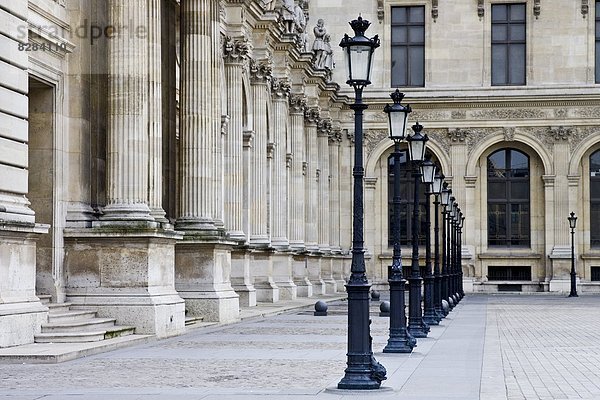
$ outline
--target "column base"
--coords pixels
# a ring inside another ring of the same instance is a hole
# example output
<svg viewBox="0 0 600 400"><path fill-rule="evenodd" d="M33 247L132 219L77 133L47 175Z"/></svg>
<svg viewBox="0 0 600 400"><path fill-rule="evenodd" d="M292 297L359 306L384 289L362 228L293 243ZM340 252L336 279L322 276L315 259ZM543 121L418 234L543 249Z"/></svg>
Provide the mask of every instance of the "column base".
<svg viewBox="0 0 600 400"><path fill-rule="evenodd" d="M183 241L177 243L175 247L175 270L176 274L175 287L185 302L187 316L203 316L205 321L227 323L239 320L239 296L232 288L230 279L232 263L231 258L232 242L224 241L215 241L205 240L204 232L186 232Z"/></svg>
<svg viewBox="0 0 600 400"><path fill-rule="evenodd" d="M322 278L322 273L321 266L322 258L319 256L312 256L308 255L307 260L308 278L312 285L313 289L313 295L325 295L327 286L325 282Z"/></svg>
<svg viewBox="0 0 600 400"><path fill-rule="evenodd" d="M68 301L72 302L75 308L86 308L91 307L98 310L98 314L103 317L116 318L119 325L130 325L136 327L136 333L153 334L159 337L166 337L184 333L185 315L183 301L174 289L174 248L176 240L181 239L180 235L174 232L155 229L139 229L108 226L89 229L65 229L65 273L68 278L66 289Z"/></svg>
<svg viewBox="0 0 600 400"><path fill-rule="evenodd" d="M282 300L295 300L297 297L297 289L296 285L293 281L292 272L292 265L291 254L283 252L279 253L272 254L273 275L275 283L279 289L279 298Z"/></svg>
<svg viewBox="0 0 600 400"><path fill-rule="evenodd" d="M250 255L247 251L247 249L234 249L232 256L231 285L234 290L239 296L239 303L240 307L253 307L257 305L256 289L254 287L250 274Z"/></svg>

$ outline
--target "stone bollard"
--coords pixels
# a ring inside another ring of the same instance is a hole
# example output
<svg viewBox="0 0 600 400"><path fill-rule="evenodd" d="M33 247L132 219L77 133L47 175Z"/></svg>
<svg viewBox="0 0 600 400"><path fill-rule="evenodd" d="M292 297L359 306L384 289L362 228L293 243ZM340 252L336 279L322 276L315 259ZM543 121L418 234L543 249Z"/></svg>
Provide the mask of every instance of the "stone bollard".
<svg viewBox="0 0 600 400"><path fill-rule="evenodd" d="M327 316L327 313L328 305L323 301L320 300L315 303L315 309L314 316Z"/></svg>
<svg viewBox="0 0 600 400"><path fill-rule="evenodd" d="M390 302L386 301L382 301L380 305L380 311L379 316L382 317L390 317Z"/></svg>

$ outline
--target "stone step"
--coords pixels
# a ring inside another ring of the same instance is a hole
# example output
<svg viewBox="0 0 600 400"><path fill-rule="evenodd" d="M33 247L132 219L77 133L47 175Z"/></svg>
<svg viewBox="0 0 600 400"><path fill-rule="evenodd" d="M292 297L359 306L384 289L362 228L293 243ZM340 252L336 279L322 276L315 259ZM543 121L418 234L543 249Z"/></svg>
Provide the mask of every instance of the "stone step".
<svg viewBox="0 0 600 400"><path fill-rule="evenodd" d="M49 303L45 305L49 308L49 314L59 313L63 313L69 311L71 307L72 303Z"/></svg>
<svg viewBox="0 0 600 400"><path fill-rule="evenodd" d="M108 318L95 318L89 320L65 322L66 323L48 323L42 325L42 333L46 333L59 332L63 333L84 332L92 332L105 331L114 327L116 320Z"/></svg>
<svg viewBox="0 0 600 400"><path fill-rule="evenodd" d="M51 311L48 316L48 323L65 323L75 321L90 320L96 317L96 311L81 311L67 311L55 312Z"/></svg>
<svg viewBox="0 0 600 400"><path fill-rule="evenodd" d="M40 300L41 303L47 305L50 303L51 299L51 295L37 295L37 296Z"/></svg>
<svg viewBox="0 0 600 400"><path fill-rule="evenodd" d="M35 335L35 343L73 343L96 342L108 339L132 335L136 332L134 327L126 326L113 326L112 328L104 330L92 331L82 332L84 331L74 332L59 332L43 333Z"/></svg>
<svg viewBox="0 0 600 400"><path fill-rule="evenodd" d="M185 326L187 326L195 324L204 320L204 317L186 317L185 320Z"/></svg>

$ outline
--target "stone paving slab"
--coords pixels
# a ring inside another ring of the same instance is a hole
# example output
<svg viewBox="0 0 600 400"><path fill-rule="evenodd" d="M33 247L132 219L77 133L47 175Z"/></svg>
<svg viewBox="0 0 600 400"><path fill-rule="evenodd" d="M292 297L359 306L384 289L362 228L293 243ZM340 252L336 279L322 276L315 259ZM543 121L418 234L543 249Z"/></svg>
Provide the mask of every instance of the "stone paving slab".
<svg viewBox="0 0 600 400"><path fill-rule="evenodd" d="M379 317L371 306L373 344L376 357L388 370L388 378L383 385L388 391L353 392L333 390L343 375L346 359L346 316L314 317L304 309L285 314L253 317L236 324L193 330L184 335L55 365L0 365L0 399L90 400L101 399L149 400L160 399L207 400L288 399L376 399L397 398L411 400L461 399L500 400L527 399L600 399L600 296L582 296L577 299L568 299L561 296L469 295L437 326L432 326L429 338L419 339L418 346L412 354L381 354L387 340L388 318ZM331 307L338 309L345 306L345 301Z"/></svg>

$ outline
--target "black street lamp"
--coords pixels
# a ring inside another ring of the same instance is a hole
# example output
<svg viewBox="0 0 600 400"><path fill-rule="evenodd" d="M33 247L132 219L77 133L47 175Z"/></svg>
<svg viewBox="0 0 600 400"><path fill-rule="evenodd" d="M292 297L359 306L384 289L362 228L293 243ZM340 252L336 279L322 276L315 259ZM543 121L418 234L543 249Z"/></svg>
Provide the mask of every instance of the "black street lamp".
<svg viewBox="0 0 600 400"><path fill-rule="evenodd" d="M571 212L568 218L569 224L571 231L571 269L570 276L571 280L570 291L569 297L578 297L576 286L576 276L575 261L574 238L574 233L576 226L577 218L574 212Z"/></svg>
<svg viewBox="0 0 600 400"><path fill-rule="evenodd" d="M408 333L405 309L405 286L406 282L403 277L402 266L400 236L400 228L401 220L400 216L401 194L400 176L401 172L400 161L400 143L406 138L406 127L408 114L412 111L409 104L405 106L401 104L404 94L397 90L390 95L394 103L385 107L384 112L388 113L389 123L389 134L395 145L394 150L394 180L392 232L393 236L393 254L392 265L388 267L388 280L390 288L390 332L387 345L383 349L383 353L410 353L416 345L416 339Z"/></svg>
<svg viewBox="0 0 600 400"><path fill-rule="evenodd" d="M458 261L459 269L459 302L465 296L464 291L463 282L462 259L462 236L464 224L465 217L461 211L460 215L459 232L459 263Z"/></svg>
<svg viewBox="0 0 600 400"><path fill-rule="evenodd" d="M448 238L447 236L448 244L448 295L447 300L449 304L449 310L453 309L455 305L453 295L454 273L454 217L456 201L455 197L451 196L449 205L448 214Z"/></svg>
<svg viewBox="0 0 600 400"><path fill-rule="evenodd" d="M452 262L451 268L450 293L450 298L452 299L451 308L454 308L457 304L456 288L457 284L457 242L457 232L458 214L459 210L458 203L454 200L453 205L451 212L451 226L452 232L451 234L452 252L451 258Z"/></svg>
<svg viewBox="0 0 600 400"><path fill-rule="evenodd" d="M448 287L449 283L449 274L448 267L449 263L448 228L450 201L452 190L448 188L447 182L444 182L441 197L441 203L443 207L442 214L442 257L441 286L441 302L445 302L448 303L448 307L443 307L443 304L441 304L444 316L448 316L449 308L448 295L449 291Z"/></svg>
<svg viewBox="0 0 600 400"><path fill-rule="evenodd" d="M439 233L439 213L440 197L442 194L445 175L438 171L436 174L432 187L432 192L434 195L434 273L433 271L434 279L434 308L438 324L444 316L441 302L442 298L442 277L440 269Z"/></svg>
<svg viewBox="0 0 600 400"><path fill-rule="evenodd" d="M414 181L413 217L411 226L412 230L412 248L411 275L408 280L409 282L409 319L408 330L411 335L417 338L427 337L430 328L423 320L421 304L421 282L419 262L419 192L420 172L419 167L425 158L426 144L428 137L420 133L424 127L417 122L412 128L414 134L408 137L409 151Z"/></svg>
<svg viewBox="0 0 600 400"><path fill-rule="evenodd" d="M426 257L425 266L424 289L424 303L423 320L428 325L438 325L439 321L435 312L434 297L434 278L432 269L431 248L431 223L430 200L432 192L432 186L434 182L437 168L430 158L427 158L420 166L422 181L426 186L425 194L426 198L425 208L426 212L426 230L425 234L426 240Z"/></svg>
<svg viewBox="0 0 600 400"><path fill-rule="evenodd" d="M352 38L345 34L340 44L344 50L348 71L348 78L347 83L353 87L355 92L355 103L349 107L355 111L355 148L353 173L354 181L353 216L353 241L351 271L351 275L346 286L348 297L348 341L347 364L345 375L338 384L338 389L355 389L362 390L379 388L382 380L386 379L386 372L384 367L376 361L373 355L370 332L369 303L369 291L371 286L367 280L364 253L363 220L364 216L363 183L364 172L363 161L363 111L369 107L362 102L362 96L363 88L369 84L372 67L372 59L374 51L381 44L377 35L370 40L364 35L370 23L359 16L356 20L349 22L356 35Z"/></svg>

